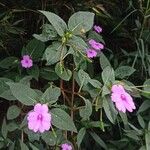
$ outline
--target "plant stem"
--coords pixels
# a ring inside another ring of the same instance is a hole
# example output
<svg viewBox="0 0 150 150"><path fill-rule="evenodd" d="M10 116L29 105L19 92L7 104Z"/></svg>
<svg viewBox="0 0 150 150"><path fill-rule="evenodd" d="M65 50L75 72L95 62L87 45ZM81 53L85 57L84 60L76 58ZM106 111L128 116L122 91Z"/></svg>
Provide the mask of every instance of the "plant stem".
<svg viewBox="0 0 150 150"><path fill-rule="evenodd" d="M74 72L74 64L73 66L73 70L72 75L73 73L72 78L72 89L71 102L71 117L73 121L74 113L74 95L75 85ZM73 136L73 132L71 132L72 137Z"/></svg>

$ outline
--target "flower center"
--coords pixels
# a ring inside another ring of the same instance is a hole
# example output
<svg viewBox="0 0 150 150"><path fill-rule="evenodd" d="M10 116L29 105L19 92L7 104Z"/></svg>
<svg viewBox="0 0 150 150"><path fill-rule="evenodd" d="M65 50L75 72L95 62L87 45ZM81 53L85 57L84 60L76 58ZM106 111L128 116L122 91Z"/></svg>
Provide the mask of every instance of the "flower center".
<svg viewBox="0 0 150 150"><path fill-rule="evenodd" d="M39 114L37 118L37 120L38 120L42 121L43 119L43 118L42 114Z"/></svg>
<svg viewBox="0 0 150 150"><path fill-rule="evenodd" d="M25 63L28 63L28 60L25 60Z"/></svg>
<svg viewBox="0 0 150 150"><path fill-rule="evenodd" d="M121 94L121 99L125 101L126 100L126 96L123 94Z"/></svg>

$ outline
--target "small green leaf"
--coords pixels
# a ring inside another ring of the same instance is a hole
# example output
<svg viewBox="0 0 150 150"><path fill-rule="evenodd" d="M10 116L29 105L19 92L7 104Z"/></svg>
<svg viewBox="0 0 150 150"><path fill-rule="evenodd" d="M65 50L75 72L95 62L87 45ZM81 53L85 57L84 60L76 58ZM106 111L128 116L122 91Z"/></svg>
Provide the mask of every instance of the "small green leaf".
<svg viewBox="0 0 150 150"><path fill-rule="evenodd" d="M57 144L57 136L56 138L52 132L46 132L44 133L43 133L41 137L42 137L42 138L45 142L47 145L53 146Z"/></svg>
<svg viewBox="0 0 150 150"><path fill-rule="evenodd" d="M36 133L32 131L27 128L25 128L24 131L28 136L29 141L33 142L34 141L39 141L40 137L40 134L38 133Z"/></svg>
<svg viewBox="0 0 150 150"><path fill-rule="evenodd" d="M36 65L34 65L34 66L28 69L27 72L29 75L37 80L38 80L39 74L39 67Z"/></svg>
<svg viewBox="0 0 150 150"><path fill-rule="evenodd" d="M53 13L46 11L40 11L42 14L46 16L48 20L53 26L57 32L60 36L63 36L65 32L67 29L67 25L66 24L60 17Z"/></svg>
<svg viewBox="0 0 150 150"><path fill-rule="evenodd" d="M135 72L135 69L133 67L127 66L120 66L122 67L118 67L115 71L115 75L117 78L121 78L122 79L131 75Z"/></svg>
<svg viewBox="0 0 150 150"><path fill-rule="evenodd" d="M78 133L77 136L77 143L78 147L80 147L80 143L81 144L84 137L86 133L86 129L85 128L81 128Z"/></svg>
<svg viewBox="0 0 150 150"><path fill-rule="evenodd" d="M89 74L84 71L81 69L80 69L78 73L78 76L80 81L80 85L83 85L81 84L85 85L89 82L90 78Z"/></svg>
<svg viewBox="0 0 150 150"><path fill-rule="evenodd" d="M29 144L32 149L33 150L40 150L38 148L31 143L29 143Z"/></svg>
<svg viewBox="0 0 150 150"><path fill-rule="evenodd" d="M32 79L32 77L30 76L26 76L22 78L21 79L19 82L20 83L26 85L30 87L30 82Z"/></svg>
<svg viewBox="0 0 150 150"><path fill-rule="evenodd" d="M84 11L80 11L76 13L75 13L69 18L68 25L70 31L74 31L72 32L76 35L78 35L82 34L82 29L84 33L85 32L89 31L91 28L92 28L94 20L94 13Z"/></svg>
<svg viewBox="0 0 150 150"><path fill-rule="evenodd" d="M44 24L42 27L43 31L42 29L42 34L37 35L39 34L33 34L33 38L34 37L38 40L43 41L41 42L46 42L50 40L54 40L57 36L57 33L53 26L49 24Z"/></svg>
<svg viewBox="0 0 150 150"><path fill-rule="evenodd" d="M7 124L7 128L9 132L15 131L15 130L19 128L19 127L15 122L11 122Z"/></svg>
<svg viewBox="0 0 150 150"><path fill-rule="evenodd" d="M11 90L7 90L3 92L0 96L1 97L7 100L14 101L12 100L16 100L16 98L12 95Z"/></svg>
<svg viewBox="0 0 150 150"><path fill-rule="evenodd" d="M57 63L59 60L60 62L61 56L63 58L66 53L67 53L67 49L66 46L62 46L62 43L58 42L53 42L52 45L48 46L46 49L43 57L44 57L45 60L46 58L47 64L45 65L51 65Z"/></svg>
<svg viewBox="0 0 150 150"><path fill-rule="evenodd" d="M85 107L80 109L79 114L80 112L80 116L85 120L88 120L92 113L92 104L88 99L84 99L85 103Z"/></svg>
<svg viewBox="0 0 150 150"><path fill-rule="evenodd" d="M60 88L56 87L49 87L44 93L41 98L41 101L44 101L46 103L52 104L56 102L61 94Z"/></svg>
<svg viewBox="0 0 150 150"><path fill-rule="evenodd" d="M150 79L148 79L144 82L143 87L144 87L143 90L142 95L143 95L148 98L150 99Z"/></svg>
<svg viewBox="0 0 150 150"><path fill-rule="evenodd" d="M120 112L119 113L119 114L124 124L124 128L127 129L129 129L128 123L128 119L126 113Z"/></svg>
<svg viewBox="0 0 150 150"><path fill-rule="evenodd" d="M36 103L37 96L38 96L36 92L32 89L25 85L19 83L15 83L7 82L7 83L10 87L10 89L14 97L16 97L17 101L18 100L25 105L34 105L32 104Z"/></svg>
<svg viewBox="0 0 150 150"><path fill-rule="evenodd" d="M55 67L55 71L58 76L62 79L68 81L69 81L72 75L72 73L69 69L65 69L64 66L61 65L61 63L57 63Z"/></svg>
<svg viewBox="0 0 150 150"><path fill-rule="evenodd" d="M2 124L1 131L2 135L4 138L5 140L7 137L8 130L7 127L6 121L5 117Z"/></svg>
<svg viewBox="0 0 150 150"><path fill-rule="evenodd" d="M42 42L38 40L34 39L33 39L27 44L26 48L23 48L22 51L22 55L30 55L33 60L37 61L37 59L41 58L45 49L45 44Z"/></svg>
<svg viewBox="0 0 150 150"><path fill-rule="evenodd" d="M9 86L5 83L7 82L11 82L13 81L7 78L0 78L0 95L7 90L9 90Z"/></svg>
<svg viewBox="0 0 150 150"><path fill-rule="evenodd" d="M11 105L13 106L10 106L7 112L7 119L10 120L14 119L18 117L21 111L19 107L15 105Z"/></svg>
<svg viewBox="0 0 150 150"><path fill-rule="evenodd" d="M5 69L9 69L11 66L11 68L17 66L19 61L17 57L8 57L6 58L1 61L0 62L0 67Z"/></svg>
<svg viewBox="0 0 150 150"><path fill-rule="evenodd" d="M103 107L106 115L109 120L114 124L117 116L117 111L116 111L114 106L111 100L109 99L111 98L106 97L108 98L104 97L103 100Z"/></svg>
<svg viewBox="0 0 150 150"><path fill-rule="evenodd" d="M52 124L58 128L64 130L72 131L77 132L77 130L72 119L71 118L66 112L58 108L55 108L51 110L52 118Z"/></svg>
<svg viewBox="0 0 150 150"><path fill-rule="evenodd" d="M55 80L59 79L59 78L53 69L49 68L42 68L40 71L40 76L45 79L48 80L52 81Z"/></svg>
<svg viewBox="0 0 150 150"><path fill-rule="evenodd" d="M142 117L140 116L142 115L138 115L138 117L137 115L138 121L140 125L144 130L145 127L145 123Z"/></svg>
<svg viewBox="0 0 150 150"><path fill-rule="evenodd" d="M102 85L99 81L94 79L90 79L89 82L93 87L100 89Z"/></svg>
<svg viewBox="0 0 150 150"><path fill-rule="evenodd" d="M109 82L113 83L115 80L115 76L113 68L112 68L109 66L108 66L105 68L104 69L102 73L102 79L104 84L108 84Z"/></svg>
<svg viewBox="0 0 150 150"><path fill-rule="evenodd" d="M77 36L73 36L68 42L68 44L72 47L74 51L78 52L82 53L81 52L85 54L86 50L88 47L86 43L82 38Z"/></svg>
<svg viewBox="0 0 150 150"><path fill-rule="evenodd" d="M109 61L106 56L102 53L100 55L100 64L102 69L106 68L107 66L111 67L111 65Z"/></svg>
<svg viewBox="0 0 150 150"><path fill-rule="evenodd" d="M93 132L89 132L90 134L93 138L100 146L106 150L108 150L107 146L104 142L97 134Z"/></svg>
<svg viewBox="0 0 150 150"><path fill-rule="evenodd" d="M145 100L141 105L139 108L137 113L139 114L140 113L145 111L150 108L150 101L149 100Z"/></svg>
<svg viewBox="0 0 150 150"><path fill-rule="evenodd" d="M104 41L102 35L99 34L94 31L90 31L88 35L88 39L93 39L97 41L98 42L100 42L104 44L106 43ZM102 54L104 57L104 54L102 52L100 55Z"/></svg>
<svg viewBox="0 0 150 150"><path fill-rule="evenodd" d="M29 150L28 146L20 140L20 144L21 150Z"/></svg>

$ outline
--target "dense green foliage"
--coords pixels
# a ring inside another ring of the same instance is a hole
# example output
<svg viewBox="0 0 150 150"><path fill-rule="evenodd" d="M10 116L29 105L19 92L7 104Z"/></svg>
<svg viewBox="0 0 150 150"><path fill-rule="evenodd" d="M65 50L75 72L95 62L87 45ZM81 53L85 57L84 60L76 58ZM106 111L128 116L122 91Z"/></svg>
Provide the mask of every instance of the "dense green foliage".
<svg viewBox="0 0 150 150"><path fill-rule="evenodd" d="M0 102L1 118L0 149L19 150L37 149L44 150L52 149L55 150L60 149L61 144L66 142L71 144L75 150L81 149L86 150L122 150L126 149L131 150L150 150L150 49L150 0L141 1L133 0L116 1L112 0L105 1L99 0L90 0L82 1L76 0L72 1L66 0L20 0L19 2L16 0L0 0ZM49 132L39 133L35 133L28 129L27 124L27 113L32 110L36 103L48 104L52 119L52 127ZM111 99L111 88L113 84L122 84L125 88L133 97L136 107L136 111L123 113L118 111ZM85 50L88 46L88 39L93 39L104 44L106 48L95 58L91 59L86 56ZM23 55L30 55L33 61L33 67L25 69L21 65L21 60ZM92 30L94 24L101 26L103 30L102 34L98 34Z"/></svg>

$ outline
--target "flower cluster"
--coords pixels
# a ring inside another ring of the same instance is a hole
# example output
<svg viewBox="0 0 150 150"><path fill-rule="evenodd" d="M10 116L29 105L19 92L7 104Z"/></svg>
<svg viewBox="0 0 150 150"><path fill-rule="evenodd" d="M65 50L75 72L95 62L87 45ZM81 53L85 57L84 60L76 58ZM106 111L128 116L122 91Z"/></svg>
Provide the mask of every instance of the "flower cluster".
<svg viewBox="0 0 150 150"><path fill-rule="evenodd" d="M38 103L34 106L34 110L29 112L27 117L28 123L28 127L29 129L34 131L35 132L40 131L38 132L43 133L44 131L48 131L50 129L51 125L51 115L48 111L48 106L45 104L41 105L43 104Z"/></svg>
<svg viewBox="0 0 150 150"><path fill-rule="evenodd" d="M102 49L104 49L104 45L101 43L97 42L93 39L90 39L88 43L89 43L90 46L91 47L86 50L87 56L89 58L91 58L96 57L98 52L101 52ZM102 28L98 26L95 25L94 28L94 30L98 33L102 32Z"/></svg>
<svg viewBox="0 0 150 150"><path fill-rule="evenodd" d="M111 98L114 103L115 101L116 108L120 111L124 113L126 112L126 110L130 112L131 112L135 109L136 109L135 105L132 98L125 90L123 86L118 84L119 85L113 85L111 91L112 91Z"/></svg>

